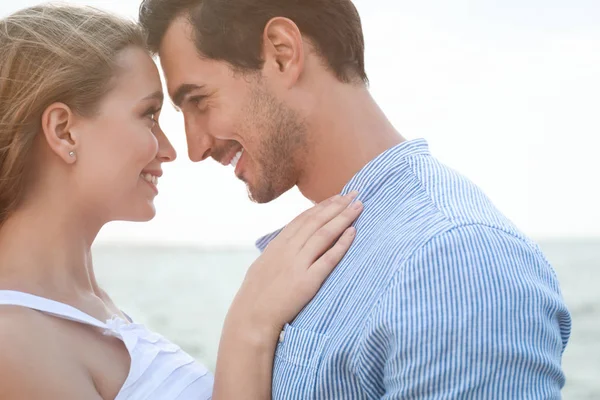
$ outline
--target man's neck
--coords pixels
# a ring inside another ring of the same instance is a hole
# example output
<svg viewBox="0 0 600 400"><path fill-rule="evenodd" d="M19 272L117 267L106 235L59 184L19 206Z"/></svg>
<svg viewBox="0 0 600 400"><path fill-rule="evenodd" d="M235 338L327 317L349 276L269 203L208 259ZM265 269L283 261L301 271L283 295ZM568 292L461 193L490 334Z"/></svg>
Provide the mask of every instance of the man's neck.
<svg viewBox="0 0 600 400"><path fill-rule="evenodd" d="M301 161L304 167L302 175L298 183L298 188L305 197L316 203L339 193L352 177L374 158L406 140L395 129L371 96L366 87L358 87L345 84L339 84L323 92L318 99L310 117L310 149L307 158Z"/></svg>

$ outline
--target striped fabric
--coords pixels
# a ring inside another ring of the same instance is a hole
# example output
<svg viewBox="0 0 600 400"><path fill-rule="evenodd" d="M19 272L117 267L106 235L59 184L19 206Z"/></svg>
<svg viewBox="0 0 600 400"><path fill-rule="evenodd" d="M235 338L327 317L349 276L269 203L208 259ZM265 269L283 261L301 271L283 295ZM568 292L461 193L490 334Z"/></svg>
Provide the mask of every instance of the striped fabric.
<svg viewBox="0 0 600 400"><path fill-rule="evenodd" d="M354 245L315 298L282 333L276 354L273 379L273 399L559 399L566 379L561 368L561 358L570 334L571 319L561 295L556 275L539 248L502 215L472 182L433 158L424 139L401 143L375 158L348 183L342 193L357 189L366 208L356 224L358 232ZM275 233L258 240L257 245L262 252Z"/></svg>

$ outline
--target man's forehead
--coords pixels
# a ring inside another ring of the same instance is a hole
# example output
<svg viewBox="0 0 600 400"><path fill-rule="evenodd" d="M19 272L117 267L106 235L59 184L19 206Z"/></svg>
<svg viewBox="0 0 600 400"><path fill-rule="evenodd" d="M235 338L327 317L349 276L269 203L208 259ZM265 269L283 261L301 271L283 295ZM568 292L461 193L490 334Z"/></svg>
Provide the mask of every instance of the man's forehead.
<svg viewBox="0 0 600 400"><path fill-rule="evenodd" d="M199 60L195 44L190 37L183 32L184 28L182 22L175 20L168 28L158 50L158 56L165 78L169 92L170 97L173 98L177 90L181 85L194 83L198 84L196 75L193 81L190 81L191 75L191 71L199 68L198 62Z"/></svg>
<svg viewBox="0 0 600 400"><path fill-rule="evenodd" d="M182 98L181 92L188 93L192 90L217 86L230 75L234 75L229 65L225 61L211 59L201 55L193 38L192 26L188 18L178 17L169 27L160 45L158 54L168 88L169 95L175 104Z"/></svg>
<svg viewBox="0 0 600 400"><path fill-rule="evenodd" d="M214 81L214 73L213 68L201 60L195 57L194 59L182 64L175 62L162 62L164 75L169 95L174 103L178 104L185 95L193 91L206 88L211 81Z"/></svg>
<svg viewBox="0 0 600 400"><path fill-rule="evenodd" d="M166 52L170 53L173 50L183 47L188 47L192 46L195 47L195 38L194 27L188 18L180 16L171 21L166 30L159 46L159 52Z"/></svg>

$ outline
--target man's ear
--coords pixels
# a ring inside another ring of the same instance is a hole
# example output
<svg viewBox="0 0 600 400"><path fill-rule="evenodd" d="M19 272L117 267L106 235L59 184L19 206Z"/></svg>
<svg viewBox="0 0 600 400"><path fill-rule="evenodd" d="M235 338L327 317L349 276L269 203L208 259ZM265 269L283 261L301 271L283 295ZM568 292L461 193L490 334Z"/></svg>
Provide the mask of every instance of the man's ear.
<svg viewBox="0 0 600 400"><path fill-rule="evenodd" d="M301 32L297 26L292 20L282 17L275 17L266 24L263 34L263 58L265 61L264 70L268 75L282 79L287 87L293 86L297 81L303 71L305 61L304 44Z"/></svg>
<svg viewBox="0 0 600 400"><path fill-rule="evenodd" d="M65 103L56 102L47 107L42 116L42 131L49 148L58 156L66 162L70 164L76 162L76 150L78 146L78 139L72 130L74 116L72 110Z"/></svg>

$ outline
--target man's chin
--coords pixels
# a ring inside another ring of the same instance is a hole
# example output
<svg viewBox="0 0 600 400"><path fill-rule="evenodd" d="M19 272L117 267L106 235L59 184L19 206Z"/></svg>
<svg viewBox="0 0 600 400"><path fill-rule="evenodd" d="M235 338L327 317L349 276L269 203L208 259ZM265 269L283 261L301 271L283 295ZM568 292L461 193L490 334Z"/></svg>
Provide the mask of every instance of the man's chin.
<svg viewBox="0 0 600 400"><path fill-rule="evenodd" d="M248 190L248 198L253 202L259 204L265 204L270 202L274 200L276 198L271 196L266 196L259 192L257 193L253 192L249 187Z"/></svg>
<svg viewBox="0 0 600 400"><path fill-rule="evenodd" d="M251 201L258 204L265 204L270 202L276 199L288 190L278 191L271 187L262 187L258 188L246 183L247 187L248 196Z"/></svg>

